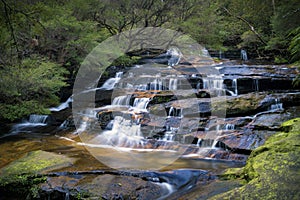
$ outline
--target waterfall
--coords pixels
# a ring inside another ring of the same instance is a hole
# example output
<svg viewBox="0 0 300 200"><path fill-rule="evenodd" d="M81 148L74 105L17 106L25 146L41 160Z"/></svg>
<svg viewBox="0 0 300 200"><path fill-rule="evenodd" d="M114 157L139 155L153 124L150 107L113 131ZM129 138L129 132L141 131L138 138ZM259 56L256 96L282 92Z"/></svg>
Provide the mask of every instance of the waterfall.
<svg viewBox="0 0 300 200"><path fill-rule="evenodd" d="M69 108L69 104L74 101L73 100L73 99L74 98L70 97L67 99L68 100L62 103L57 107L53 107L48 109L53 112L57 112L63 110L67 108Z"/></svg>
<svg viewBox="0 0 300 200"><path fill-rule="evenodd" d="M163 139L161 140L164 141L173 141L174 139L173 140L174 134L171 132L166 132L164 135Z"/></svg>
<svg viewBox="0 0 300 200"><path fill-rule="evenodd" d="M150 98L135 98L133 105L133 107L140 109L144 109L144 110L146 109L149 102L150 102Z"/></svg>
<svg viewBox="0 0 300 200"><path fill-rule="evenodd" d="M233 124L226 124L225 127L225 131L234 130L235 129L235 125Z"/></svg>
<svg viewBox="0 0 300 200"><path fill-rule="evenodd" d="M149 90L163 90L163 83L162 79L160 79L156 78L154 81L149 84Z"/></svg>
<svg viewBox="0 0 300 200"><path fill-rule="evenodd" d="M197 143L196 145L199 146L201 146L202 139L200 138L198 138Z"/></svg>
<svg viewBox="0 0 300 200"><path fill-rule="evenodd" d="M254 84L254 88L255 92L259 92L259 79L254 79L254 83L252 84Z"/></svg>
<svg viewBox="0 0 300 200"><path fill-rule="evenodd" d="M223 95L224 91L224 87L223 80L221 75L215 76L217 75L212 75L203 78L203 89L213 90L211 91L217 94L214 95L219 96Z"/></svg>
<svg viewBox="0 0 300 200"><path fill-rule="evenodd" d="M74 134L78 134L83 132L87 130L89 123L86 121L82 121L79 127L80 128L77 128L75 132L74 133Z"/></svg>
<svg viewBox="0 0 300 200"><path fill-rule="evenodd" d="M114 78L110 78L99 88L102 89L106 90L110 90L114 89L115 85L120 81L123 74L123 72L117 72Z"/></svg>
<svg viewBox="0 0 300 200"><path fill-rule="evenodd" d="M218 141L219 140L211 139L198 139L197 144L195 144L201 148L207 148L211 149L212 148L216 148Z"/></svg>
<svg viewBox="0 0 300 200"><path fill-rule="evenodd" d="M217 148L218 140L213 140L213 142L211 148L213 149Z"/></svg>
<svg viewBox="0 0 300 200"><path fill-rule="evenodd" d="M141 145L143 137L140 128L141 126L132 122L131 120L124 119L124 118L120 116L116 116L113 121L112 130L109 130L105 131L91 141L94 144L98 144L115 146L122 147L133 147Z"/></svg>
<svg viewBox="0 0 300 200"><path fill-rule="evenodd" d="M247 61L248 60L247 53L243 48L241 51L241 59L245 61Z"/></svg>
<svg viewBox="0 0 300 200"><path fill-rule="evenodd" d="M169 83L169 90L177 90L178 83L178 79L176 78L170 78Z"/></svg>
<svg viewBox="0 0 300 200"><path fill-rule="evenodd" d="M235 79L232 80L232 88L234 88L235 96L239 95L238 94L237 81L236 77Z"/></svg>
<svg viewBox="0 0 300 200"><path fill-rule="evenodd" d="M178 88L178 79L177 77L175 78L170 78L168 81L167 78L156 78L152 81L147 84L141 84L134 87L138 90L161 90L159 91L166 90L177 90Z"/></svg>
<svg viewBox="0 0 300 200"><path fill-rule="evenodd" d="M33 127L46 126L49 116L47 115L41 115L33 114L29 116L28 120L26 120L21 123L14 125L11 130L10 133L15 134L15 133L24 132L29 132L33 131L30 129Z"/></svg>
<svg viewBox="0 0 300 200"><path fill-rule="evenodd" d="M182 108L178 109L171 106L168 114L168 117L183 117L182 113L183 109Z"/></svg>
<svg viewBox="0 0 300 200"><path fill-rule="evenodd" d="M178 65L178 63L179 63L182 56L182 55L179 49L174 47L173 47L169 49L168 49L166 54L171 56L171 57L168 61L168 66L172 67L176 65Z"/></svg>
<svg viewBox="0 0 300 200"><path fill-rule="evenodd" d="M130 105L131 95L125 95L123 96L119 96L114 98L112 104L112 105L116 105L121 106L121 105L128 106Z"/></svg>
<svg viewBox="0 0 300 200"><path fill-rule="evenodd" d="M270 106L270 110L282 110L283 108L283 104L279 102L281 101L279 99L275 99L275 104L273 104Z"/></svg>
<svg viewBox="0 0 300 200"><path fill-rule="evenodd" d="M222 50L219 50L219 59L222 59L223 58L222 54Z"/></svg>
<svg viewBox="0 0 300 200"><path fill-rule="evenodd" d="M33 114L29 116L29 118L28 122L32 124L39 124L39 125L41 124L46 125L46 122L48 118L48 115L41 115Z"/></svg>

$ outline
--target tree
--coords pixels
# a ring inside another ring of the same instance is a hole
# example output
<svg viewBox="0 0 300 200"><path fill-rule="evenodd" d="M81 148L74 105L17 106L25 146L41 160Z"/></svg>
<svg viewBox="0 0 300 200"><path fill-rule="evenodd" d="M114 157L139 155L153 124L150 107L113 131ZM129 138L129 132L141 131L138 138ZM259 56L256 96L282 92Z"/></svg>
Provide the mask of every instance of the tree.
<svg viewBox="0 0 300 200"><path fill-rule="evenodd" d="M34 57L23 59L19 64L4 66L0 71L0 107L1 111L0 118L2 119L15 120L33 113L40 114L45 114L49 113L48 107L55 105L59 102L59 98L55 95L60 89L62 87L66 85L63 76L67 71L59 65L39 56L32 56Z"/></svg>

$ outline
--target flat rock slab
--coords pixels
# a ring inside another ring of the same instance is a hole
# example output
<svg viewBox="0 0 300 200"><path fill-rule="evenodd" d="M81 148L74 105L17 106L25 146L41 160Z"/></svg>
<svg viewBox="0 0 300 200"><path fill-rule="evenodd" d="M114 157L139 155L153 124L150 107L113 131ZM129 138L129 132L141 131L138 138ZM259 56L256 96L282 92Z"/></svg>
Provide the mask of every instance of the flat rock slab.
<svg viewBox="0 0 300 200"><path fill-rule="evenodd" d="M1 179L8 177L12 175L27 174L40 174L66 167L70 166L71 165L75 162L75 159L70 158L66 156L50 152L39 150L37 151L29 152L28 154L23 157L19 159L14 161L0 170Z"/></svg>

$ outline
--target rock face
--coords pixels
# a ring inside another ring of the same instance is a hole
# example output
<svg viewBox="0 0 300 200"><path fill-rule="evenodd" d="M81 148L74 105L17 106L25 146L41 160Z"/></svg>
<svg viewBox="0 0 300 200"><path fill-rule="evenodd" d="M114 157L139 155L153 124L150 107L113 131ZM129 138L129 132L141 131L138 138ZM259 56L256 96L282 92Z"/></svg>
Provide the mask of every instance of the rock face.
<svg viewBox="0 0 300 200"><path fill-rule="evenodd" d="M282 131L277 133L269 138L266 143L253 151L250 156L245 167L241 170L229 171L222 176L229 177L239 177L247 181L247 182L244 186L216 196L210 199L290 199L297 199L300 194L298 186L300 179L299 171L300 167L300 161L299 156L300 150L299 146L300 132L300 118L296 118L282 124L281 129Z"/></svg>
<svg viewBox="0 0 300 200"><path fill-rule="evenodd" d="M139 137L143 137L142 145L134 145L140 148L152 148L165 145L176 149L180 145L192 145L188 149L186 154L198 154L198 158L212 158L220 160L227 160L246 161L251 151L264 143L266 139L278 129L281 122L292 118L296 115L292 108L297 108L300 104L300 94L299 89L292 86L293 80L299 72L296 68L288 66L258 65L236 65L224 64L216 66L210 65L206 62L201 62L196 57L189 60L183 60L177 65L170 67L165 66L169 56L159 56L151 58L147 55L140 65L130 68L114 67L114 72L122 71L122 76L112 90L96 90L95 95L95 116L80 116L82 123L88 124L88 128L80 131L100 133L102 131L112 130L114 122L116 117L130 120L130 124L135 127L140 127ZM202 150L210 147L210 151ZM107 78L101 82L104 85ZM123 143L114 142L114 144L126 144ZM110 69L109 74L114 75ZM125 129L130 131L130 126Z"/></svg>
<svg viewBox="0 0 300 200"><path fill-rule="evenodd" d="M250 181L248 185L236 191L238 199L249 198L255 199L254 194L250 194L250 189L254 189L257 194L261 193L255 184L265 183L269 180L278 181L273 172L280 168L279 178L284 179L282 171L286 163L291 168L299 166L291 161L295 158L294 149L298 154L298 136L292 125L280 125L282 122L299 116L300 108L300 89L292 87L292 82L298 73L296 68L284 66L211 65L211 60L200 60L196 57L183 60L177 65L167 67L168 57L159 56L155 58L145 57L140 65L133 67L113 67L107 70L109 75L99 82L98 89L90 89L79 94L95 97L95 102L89 102L88 108L76 111L73 117L69 117L70 109L51 113L51 126L57 126L61 123L66 124L50 132L59 134L58 139L50 142L52 145L62 139L69 142L58 147L32 153L24 160L19 160L3 168L1 172L5 175L0 185L0 190L8 198L14 186L25 183L26 187L20 195L26 194L30 198L73 199L77 198L104 199L163 199L180 197L179 190L187 192L193 187L214 179L208 172L200 170L173 170L166 172L113 170L105 166L87 166L82 158L86 158L88 163L93 163L97 157L106 154L108 158L117 160L116 165L120 165L121 160L125 161L123 168L137 164L134 159L115 153L120 150L128 152L123 155L146 155L154 150L155 156L148 160L140 158L139 163L155 164L166 161L158 159L158 154L165 155L161 152L177 153L181 163L197 162L197 169L201 160L214 162L244 164L250 155L250 159L241 174L230 174ZM20 176L20 171L13 173L15 166L24 166L26 176ZM45 132L49 126L35 127L33 134ZM39 148L47 149L42 143L46 138L35 137ZM267 163L262 167L263 160L276 159L275 168ZM95 158L89 160L84 148L88 148ZM235 197L232 192L216 198ZM81 160L74 163L72 158L81 155ZM37 163L40 167L26 164L28 160L32 163ZM67 132L73 127L76 123L77 131ZM102 87L108 80L114 80L106 87ZM84 102L74 102L73 107L77 104L85 106ZM19 149L25 148L22 143L15 146ZM17 180L6 181L17 174ZM279 198L268 190L271 198ZM282 159L287 151L290 158ZM267 173L262 169L266 166L270 169ZM282 195L287 189L282 185ZM277 131L284 131L280 134L273 136ZM122 72L122 77L116 76L118 72ZM0 157L6 164L14 158L8 161ZM56 158L60 158L62 162L57 162ZM291 144L293 153L288 148ZM290 181L296 185L296 180ZM241 191L247 191L244 196ZM69 156L58 155L65 153ZM284 133L288 129L291 133ZM277 138L276 142L271 138Z"/></svg>

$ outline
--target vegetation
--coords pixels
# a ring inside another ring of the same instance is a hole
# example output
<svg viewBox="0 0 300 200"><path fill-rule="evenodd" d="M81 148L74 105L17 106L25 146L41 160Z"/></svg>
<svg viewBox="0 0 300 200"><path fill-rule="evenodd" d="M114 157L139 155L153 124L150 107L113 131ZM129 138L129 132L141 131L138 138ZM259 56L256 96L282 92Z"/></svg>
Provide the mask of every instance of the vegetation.
<svg viewBox="0 0 300 200"><path fill-rule="evenodd" d="M66 167L72 164L75 161L62 155L56 155L58 154L37 150L39 151L30 152L25 156L11 163L5 167L0 170L1 175L0 180L0 192L5 198L7 194L11 198L16 197L17 200L21 197L28 199L34 199L38 198L38 194L40 189L39 184L47 181L47 177L42 174L48 171L61 168Z"/></svg>
<svg viewBox="0 0 300 200"><path fill-rule="evenodd" d="M300 2L296 0L250 0L246 1L232 0L214 0L210 1L204 0L116 0L112 1L106 0L77 0L67 1L51 0L47 1L33 0L22 1L0 0L0 22L1 26L0 43L0 98L1 119L14 120L32 113L45 113L48 107L57 103L60 88L66 86L66 82L72 84L81 63L90 51L98 44L110 36L132 29L152 26L172 29L188 34L198 42L210 49L221 50L245 48L249 53L258 57L271 57L277 62L295 62L299 61ZM123 66L136 62L136 58L131 58L124 56L113 63Z"/></svg>
<svg viewBox="0 0 300 200"><path fill-rule="evenodd" d="M244 186L216 196L211 199L292 199L297 199L299 195L298 184L297 184L300 180L299 165L300 163L299 156L300 149L298 143L300 135L300 118L296 118L283 123L281 127L282 131L270 137L266 142L266 143L253 151L250 156L245 167L241 169L230 169L222 176L228 179L240 179L244 184Z"/></svg>

